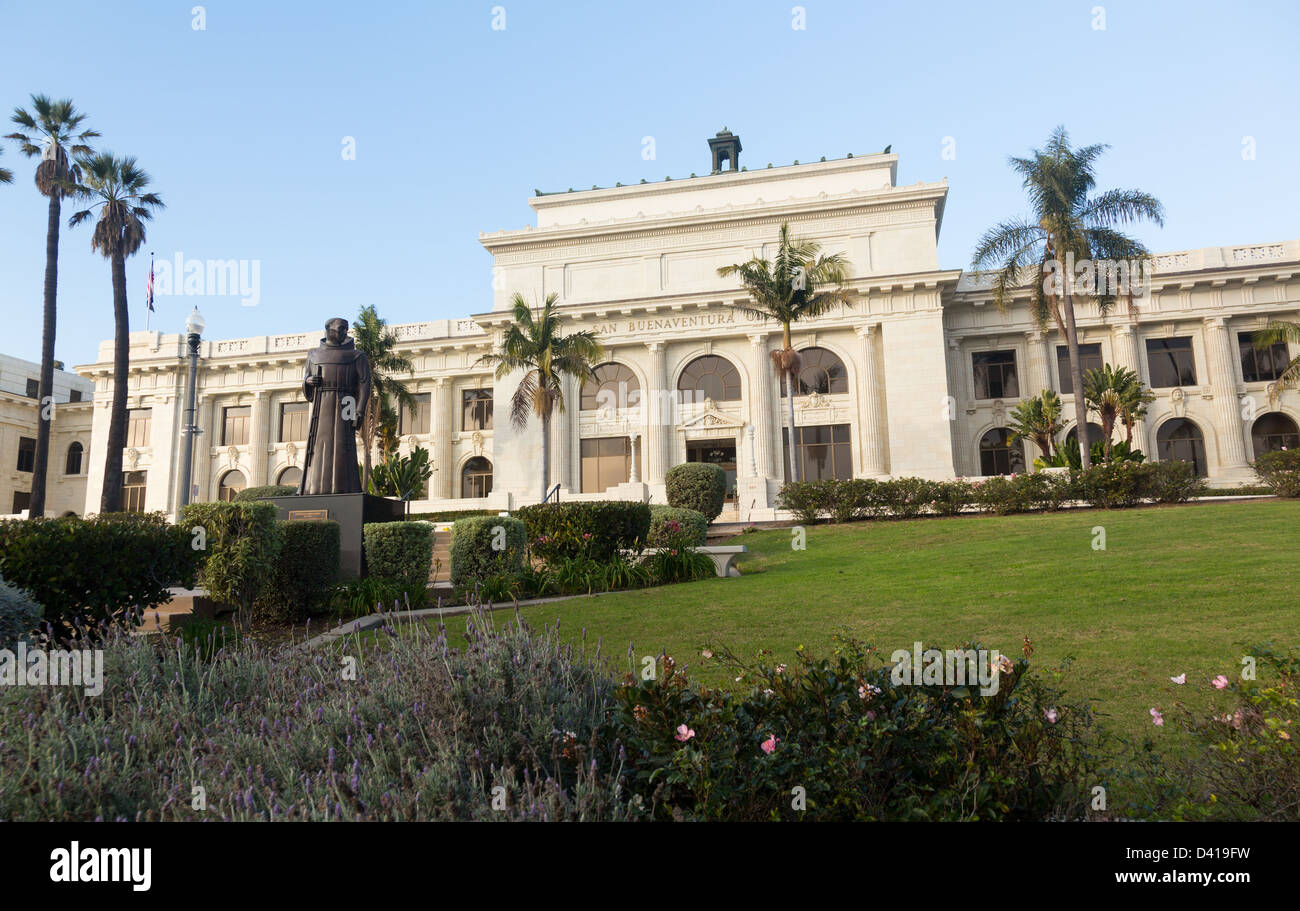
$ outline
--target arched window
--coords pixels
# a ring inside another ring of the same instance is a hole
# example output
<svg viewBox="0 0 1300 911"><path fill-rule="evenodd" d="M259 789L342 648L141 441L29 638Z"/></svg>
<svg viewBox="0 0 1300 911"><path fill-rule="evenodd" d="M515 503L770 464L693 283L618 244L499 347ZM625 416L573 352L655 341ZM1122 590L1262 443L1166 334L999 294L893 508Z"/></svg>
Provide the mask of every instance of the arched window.
<svg viewBox="0 0 1300 911"><path fill-rule="evenodd" d="M839 357L827 349L816 347L809 347L800 351L801 367L796 383L796 396L806 396L813 393L826 394L848 393L848 380L845 365ZM779 379L781 397L786 396L786 387L784 379Z"/></svg>
<svg viewBox="0 0 1300 911"><path fill-rule="evenodd" d="M297 486L300 482L302 478L302 473L301 469L295 466L288 466L278 475L277 484L284 486Z"/></svg>
<svg viewBox="0 0 1300 911"><path fill-rule="evenodd" d="M607 363L596 367L593 372L594 379L587 379L582 386L580 411L608 410L636 407L641 399L639 382L630 368L618 363Z"/></svg>
<svg viewBox="0 0 1300 911"><path fill-rule="evenodd" d="M1294 421L1284 414L1274 412L1262 415L1255 422L1252 428L1252 438L1255 456L1267 452L1300 448L1300 429Z"/></svg>
<svg viewBox="0 0 1300 911"><path fill-rule="evenodd" d="M246 480L243 474L238 470L232 470L225 473L219 481L218 500L222 502L231 502L239 492L246 488Z"/></svg>
<svg viewBox="0 0 1300 911"><path fill-rule="evenodd" d="M1167 421L1159 429L1157 435L1157 455L1160 461L1182 461L1190 463L1193 467L1197 476L1204 477L1208 474L1203 436L1198 426L1188 419L1178 418Z"/></svg>
<svg viewBox="0 0 1300 911"><path fill-rule="evenodd" d="M741 381L739 372L727 359L714 355L707 355L692 360L683 370L677 385L680 400L684 403L702 402L707 398L716 401L737 401L741 399Z"/></svg>
<svg viewBox="0 0 1300 911"><path fill-rule="evenodd" d="M979 444L981 474L987 476L1020 473L1025 470L1024 454L1020 444L1011 440L1012 432L1007 428L999 428L990 429L982 437Z"/></svg>
<svg viewBox="0 0 1300 911"><path fill-rule="evenodd" d="M489 460L483 457L472 457L464 466L462 470L462 479L461 498L485 498L492 492L492 466Z"/></svg>
<svg viewBox="0 0 1300 911"><path fill-rule="evenodd" d="M74 442L69 445L66 456L65 467L65 474L70 475L79 475L82 469L83 447L81 443Z"/></svg>
<svg viewBox="0 0 1300 911"><path fill-rule="evenodd" d="M1088 436L1090 444L1104 442L1104 434L1103 429L1100 425L1090 421L1088 424ZM1066 442L1071 440L1078 441L1078 428L1077 424L1066 434Z"/></svg>

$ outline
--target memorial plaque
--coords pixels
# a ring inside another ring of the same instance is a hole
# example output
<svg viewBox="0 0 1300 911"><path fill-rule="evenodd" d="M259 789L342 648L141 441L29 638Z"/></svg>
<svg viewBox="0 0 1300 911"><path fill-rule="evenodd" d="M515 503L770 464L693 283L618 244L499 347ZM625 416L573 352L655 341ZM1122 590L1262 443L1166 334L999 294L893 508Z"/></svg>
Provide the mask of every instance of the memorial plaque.
<svg viewBox="0 0 1300 911"><path fill-rule="evenodd" d="M328 509L307 509L305 510L288 510L287 519L291 521L302 520L329 520Z"/></svg>

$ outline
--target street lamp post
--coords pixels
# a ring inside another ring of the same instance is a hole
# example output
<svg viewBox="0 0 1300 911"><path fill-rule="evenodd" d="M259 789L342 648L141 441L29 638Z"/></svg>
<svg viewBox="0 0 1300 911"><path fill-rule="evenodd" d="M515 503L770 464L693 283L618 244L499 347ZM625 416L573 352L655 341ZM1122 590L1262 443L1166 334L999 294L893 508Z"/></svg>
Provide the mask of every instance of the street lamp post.
<svg viewBox="0 0 1300 911"><path fill-rule="evenodd" d="M182 466L182 485L179 504L182 508L190 502L191 496L193 450L195 436L202 431L196 426L196 413L197 371L201 334L205 326L205 322L196 306L186 321L189 369L186 398L186 418L182 432L185 438Z"/></svg>

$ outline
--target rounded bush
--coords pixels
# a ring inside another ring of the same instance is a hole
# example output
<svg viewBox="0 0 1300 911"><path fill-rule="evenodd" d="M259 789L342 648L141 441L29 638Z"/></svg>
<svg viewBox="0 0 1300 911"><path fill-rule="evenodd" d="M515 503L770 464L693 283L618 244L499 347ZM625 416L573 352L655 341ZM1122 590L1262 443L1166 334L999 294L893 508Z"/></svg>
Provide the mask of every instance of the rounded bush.
<svg viewBox="0 0 1300 911"><path fill-rule="evenodd" d="M480 516L457 520L452 529L450 581L455 588L462 588L496 576L516 577L523 572L526 549L526 524L518 518L506 516Z"/></svg>
<svg viewBox="0 0 1300 911"><path fill-rule="evenodd" d="M647 543L651 547L661 547L668 546L671 529L669 522L675 522L691 546L705 546L707 539L708 520L696 510L666 506L652 506L650 526Z"/></svg>
<svg viewBox="0 0 1300 911"><path fill-rule="evenodd" d="M671 467L666 474L666 491L668 503L672 507L692 509L704 515L707 521L712 522L722 511L726 494L726 472L719 466L707 463L690 462Z"/></svg>
<svg viewBox="0 0 1300 911"><path fill-rule="evenodd" d="M650 527L651 511L649 505L636 501L574 501L562 503L537 504L516 510L515 515L525 523L527 539L535 555L545 560L568 559L583 557L600 562L608 562L624 551L639 551L644 548Z"/></svg>
<svg viewBox="0 0 1300 911"><path fill-rule="evenodd" d="M298 489L294 486L290 485L267 485L247 488L235 494L234 500L242 502L253 501L269 497L287 496L294 495Z"/></svg>
<svg viewBox="0 0 1300 911"><path fill-rule="evenodd" d="M325 609L338 575L340 554L340 527L338 522L330 520L279 521L281 545L272 576L255 605L255 611L276 617L294 620L304 619Z"/></svg>
<svg viewBox="0 0 1300 911"><path fill-rule="evenodd" d="M418 606L425 601L431 571L434 542L434 528L429 522L404 520L391 522L367 523L363 526L363 541L367 577L403 585L413 606Z"/></svg>

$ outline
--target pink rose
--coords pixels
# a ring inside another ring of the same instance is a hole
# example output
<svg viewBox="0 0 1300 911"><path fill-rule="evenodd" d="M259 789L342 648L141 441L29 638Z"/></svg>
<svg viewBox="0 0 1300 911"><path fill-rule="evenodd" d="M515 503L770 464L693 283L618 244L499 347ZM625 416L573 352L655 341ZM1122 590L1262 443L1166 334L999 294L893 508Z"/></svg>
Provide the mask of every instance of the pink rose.
<svg viewBox="0 0 1300 911"><path fill-rule="evenodd" d="M776 735L769 735L769 738L761 743L761 748L765 753L770 755L775 749L777 744L779 743L779 739L774 736Z"/></svg>
<svg viewBox="0 0 1300 911"><path fill-rule="evenodd" d="M680 724L676 730L675 739L680 742L685 742L691 739L695 736L694 730L689 728L686 724Z"/></svg>

